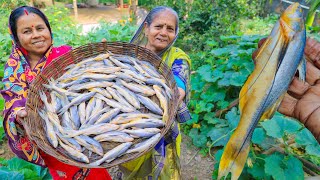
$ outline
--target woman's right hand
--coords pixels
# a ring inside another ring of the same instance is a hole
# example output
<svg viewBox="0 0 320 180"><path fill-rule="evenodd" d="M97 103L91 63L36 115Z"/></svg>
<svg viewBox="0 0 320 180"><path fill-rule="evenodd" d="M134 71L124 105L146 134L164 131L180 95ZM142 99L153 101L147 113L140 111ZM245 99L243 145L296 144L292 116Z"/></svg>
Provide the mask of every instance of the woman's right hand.
<svg viewBox="0 0 320 180"><path fill-rule="evenodd" d="M306 46L304 52L304 54L307 60L306 73L306 82L303 82L298 79L298 77L294 77L288 89L287 93L282 101L278 111L283 114L297 119L305 125L305 127L309 129L317 140L320 143L320 43L313 39L308 38L306 42ZM265 39L264 39L259 42L258 47L260 48L263 43ZM252 56L255 57L258 51L255 51Z"/></svg>
<svg viewBox="0 0 320 180"><path fill-rule="evenodd" d="M18 122L19 124L20 122L20 125L23 120L27 115L27 111L24 109L22 109L18 111L16 115L16 119Z"/></svg>

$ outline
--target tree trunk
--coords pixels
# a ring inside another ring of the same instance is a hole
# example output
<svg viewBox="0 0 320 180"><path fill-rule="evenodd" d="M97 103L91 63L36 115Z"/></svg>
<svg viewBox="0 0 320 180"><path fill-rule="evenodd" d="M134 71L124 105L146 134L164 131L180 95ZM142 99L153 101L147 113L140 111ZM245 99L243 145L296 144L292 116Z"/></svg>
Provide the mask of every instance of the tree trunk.
<svg viewBox="0 0 320 180"><path fill-rule="evenodd" d="M52 1L52 5L55 5L55 1L53 0Z"/></svg>
<svg viewBox="0 0 320 180"><path fill-rule="evenodd" d="M34 7L34 0L30 0L30 6Z"/></svg>
<svg viewBox="0 0 320 180"><path fill-rule="evenodd" d="M136 14L137 10L138 0L131 0L130 3L130 17L132 18L136 18Z"/></svg>
<svg viewBox="0 0 320 180"><path fill-rule="evenodd" d="M78 15L77 4L77 0L73 0L73 6L75 17L76 22L78 19Z"/></svg>

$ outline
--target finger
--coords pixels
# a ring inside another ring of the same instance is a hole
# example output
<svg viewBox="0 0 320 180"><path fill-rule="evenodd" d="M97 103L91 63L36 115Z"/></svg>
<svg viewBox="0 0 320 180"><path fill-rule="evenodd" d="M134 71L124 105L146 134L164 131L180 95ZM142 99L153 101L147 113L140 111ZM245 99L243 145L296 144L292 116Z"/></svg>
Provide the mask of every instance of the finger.
<svg viewBox="0 0 320 180"><path fill-rule="evenodd" d="M298 101L298 100L288 94L285 94L285 96L282 101L278 109L279 112L287 116L294 117L294 110Z"/></svg>
<svg viewBox="0 0 320 180"><path fill-rule="evenodd" d="M307 129L309 129L317 140L319 143L320 141L320 105L316 110L312 112L308 119L306 120L304 124Z"/></svg>
<svg viewBox="0 0 320 180"><path fill-rule="evenodd" d="M305 123L315 110L316 111L320 106L320 99L318 95L311 93L308 92L302 99L298 101L296 105L296 109L293 115L303 123L305 124Z"/></svg>
<svg viewBox="0 0 320 180"><path fill-rule="evenodd" d="M320 69L319 69L312 64L313 63L307 62L306 67L306 81L308 84L313 85L317 82L316 81L320 79Z"/></svg>
<svg viewBox="0 0 320 180"><path fill-rule="evenodd" d="M262 38L258 43L258 48L260 48L266 40L268 38Z"/></svg>
<svg viewBox="0 0 320 180"><path fill-rule="evenodd" d="M185 92L182 88L178 87L179 95L179 102L183 101L183 100L185 96Z"/></svg>
<svg viewBox="0 0 320 180"><path fill-rule="evenodd" d="M304 82L300 80L296 77L294 77L294 78L290 85L288 89L288 93L292 96L297 99L300 99L310 87L310 85L306 82Z"/></svg>
<svg viewBox="0 0 320 180"><path fill-rule="evenodd" d="M259 49L256 49L252 54L252 59L254 60L256 57L259 51Z"/></svg>
<svg viewBox="0 0 320 180"><path fill-rule="evenodd" d="M312 61L316 66L316 67L320 68L320 43L313 39L309 38L308 38L306 42L306 46L305 47L304 52L308 60Z"/></svg>
<svg viewBox="0 0 320 180"><path fill-rule="evenodd" d="M25 110L21 110L17 112L17 116L21 118L23 118L27 116L27 112Z"/></svg>
<svg viewBox="0 0 320 180"><path fill-rule="evenodd" d="M104 38L100 41L102 42L106 42L108 41Z"/></svg>
<svg viewBox="0 0 320 180"><path fill-rule="evenodd" d="M258 49L255 50L252 54L252 59L254 60L256 57L259 51L259 49L263 44L266 40L268 38L265 38L261 39L258 43Z"/></svg>

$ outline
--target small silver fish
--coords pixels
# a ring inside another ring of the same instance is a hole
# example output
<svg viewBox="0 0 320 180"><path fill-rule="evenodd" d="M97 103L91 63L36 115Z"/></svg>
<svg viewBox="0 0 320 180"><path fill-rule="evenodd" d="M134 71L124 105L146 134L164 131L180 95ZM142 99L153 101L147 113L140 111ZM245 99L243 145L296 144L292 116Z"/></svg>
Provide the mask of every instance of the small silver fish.
<svg viewBox="0 0 320 180"><path fill-rule="evenodd" d="M151 146L155 145L160 139L161 135L161 133L159 133L155 135L150 138L135 145L134 146L134 147L127 150L126 153L130 153L141 152L145 150Z"/></svg>
<svg viewBox="0 0 320 180"><path fill-rule="evenodd" d="M112 161L116 158L120 156L126 152L130 147L132 144L132 142L126 142L128 143L123 143L117 146L111 150L106 153L101 159L96 161L96 162L91 163L90 166L98 166L104 162L110 163Z"/></svg>

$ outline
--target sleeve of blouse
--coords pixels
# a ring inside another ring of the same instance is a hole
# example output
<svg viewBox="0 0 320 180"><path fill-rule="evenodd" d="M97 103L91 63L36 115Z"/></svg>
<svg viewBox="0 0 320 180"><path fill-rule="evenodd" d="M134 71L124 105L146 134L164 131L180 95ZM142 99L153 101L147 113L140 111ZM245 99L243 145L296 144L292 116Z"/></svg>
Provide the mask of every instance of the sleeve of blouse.
<svg viewBox="0 0 320 180"><path fill-rule="evenodd" d="M190 84L190 69L189 64L186 60L182 59L177 59L173 62L172 67L172 72L177 83L177 86L185 90L186 95L183 102L179 105L177 117L178 122L183 123L191 119L191 116L189 111L187 107L188 101L189 103Z"/></svg>
<svg viewBox="0 0 320 180"><path fill-rule="evenodd" d="M5 101L5 108L3 112L4 122L3 120L3 125L6 135L8 139L8 144L12 151L20 158L33 163L43 166L45 165L43 160L40 156L38 151L35 145L30 141L25 133L23 126L17 122L16 117L16 113L20 110L25 108L27 92L27 85L25 79L25 75L18 72L23 72L22 65L15 60L9 58L9 60L5 67L4 76L3 80L4 88L1 93Z"/></svg>

